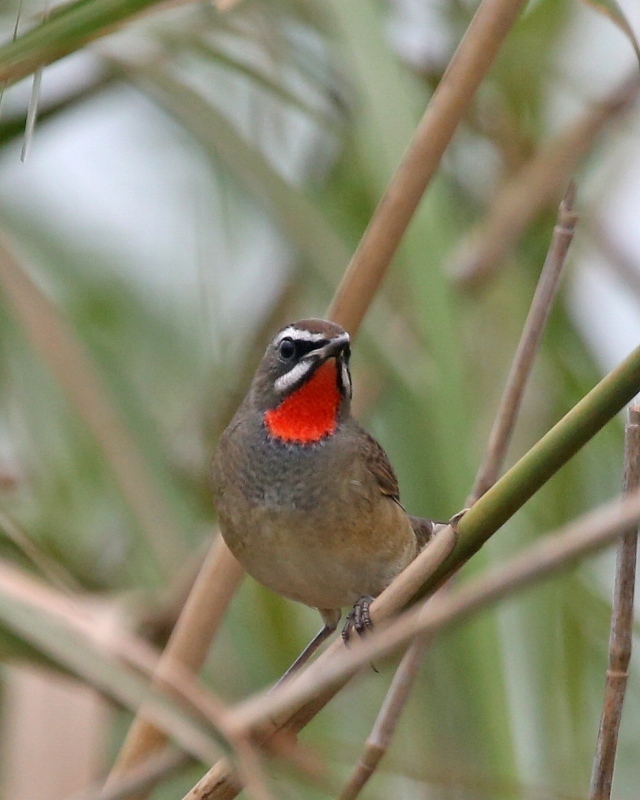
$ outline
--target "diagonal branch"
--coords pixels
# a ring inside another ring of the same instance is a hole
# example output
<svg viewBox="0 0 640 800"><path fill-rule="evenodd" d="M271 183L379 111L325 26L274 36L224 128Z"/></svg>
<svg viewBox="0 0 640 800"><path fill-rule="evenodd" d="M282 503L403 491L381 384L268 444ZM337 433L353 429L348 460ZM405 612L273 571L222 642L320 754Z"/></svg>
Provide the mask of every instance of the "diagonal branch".
<svg viewBox="0 0 640 800"><path fill-rule="evenodd" d="M434 175L458 124L467 110L475 93L494 60L504 40L516 21L524 4L524 0L483 0L478 9L435 91L401 162L379 203L330 305L328 316L353 333L357 330L388 269L390 263L426 189Z"/></svg>
<svg viewBox="0 0 640 800"><path fill-rule="evenodd" d="M606 678L605 694L591 781L589 800L609 800L614 770L618 736L631 656L633 635L633 613L638 533L637 521L619 540L618 545L614 593L609 648L609 660ZM640 490L640 403L636 400L628 409L625 443L625 459L624 492L633 494Z"/></svg>
<svg viewBox="0 0 640 800"><path fill-rule="evenodd" d="M409 697L426 651L431 641L423 637L416 637L406 651L398 667L371 732L366 742L365 747L347 782L339 795L338 800L354 800L371 777L389 748L393 736Z"/></svg>

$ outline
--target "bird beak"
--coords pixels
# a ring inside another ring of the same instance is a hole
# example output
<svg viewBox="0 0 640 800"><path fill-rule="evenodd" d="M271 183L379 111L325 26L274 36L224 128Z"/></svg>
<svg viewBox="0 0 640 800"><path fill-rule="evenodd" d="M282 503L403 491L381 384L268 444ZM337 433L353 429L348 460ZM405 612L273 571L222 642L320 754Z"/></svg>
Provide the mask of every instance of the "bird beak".
<svg viewBox="0 0 640 800"><path fill-rule="evenodd" d="M350 335L346 332L330 340L328 343L321 347L308 353L308 357L316 357L320 363L324 362L330 358L339 356L350 343Z"/></svg>

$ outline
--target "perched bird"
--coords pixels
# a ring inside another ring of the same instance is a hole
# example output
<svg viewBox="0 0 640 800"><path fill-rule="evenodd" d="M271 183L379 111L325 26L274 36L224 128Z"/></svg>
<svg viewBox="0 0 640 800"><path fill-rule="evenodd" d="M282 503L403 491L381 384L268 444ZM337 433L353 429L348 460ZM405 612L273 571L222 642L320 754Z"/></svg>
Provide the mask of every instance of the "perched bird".
<svg viewBox="0 0 640 800"><path fill-rule="evenodd" d="M325 625L286 674L301 665L338 624L343 607L353 607L343 634L346 639L352 626L360 633L370 626L369 603L408 565L433 533L433 522L408 515L400 503L397 478L382 446L351 417L350 335L336 323L308 318L288 325L280 330L268 346L245 399L221 437L213 462L213 489L221 531L230 550L251 576L276 593L318 609Z"/></svg>

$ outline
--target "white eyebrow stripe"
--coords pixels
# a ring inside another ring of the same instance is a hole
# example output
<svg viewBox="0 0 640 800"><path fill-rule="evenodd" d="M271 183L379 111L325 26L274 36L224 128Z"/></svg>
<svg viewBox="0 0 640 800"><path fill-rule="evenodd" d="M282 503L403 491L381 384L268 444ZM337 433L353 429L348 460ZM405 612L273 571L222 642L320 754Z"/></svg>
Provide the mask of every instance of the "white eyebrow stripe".
<svg viewBox="0 0 640 800"><path fill-rule="evenodd" d="M305 359L299 362L286 373L275 381L274 386L276 392L281 393L287 390L292 385L302 378L313 366L313 362Z"/></svg>
<svg viewBox="0 0 640 800"><path fill-rule="evenodd" d="M292 327L292 325L283 330L276 338L274 342L276 346L285 338L290 338L294 340L309 342L316 342L325 340L328 338L323 333L313 333L309 331Z"/></svg>

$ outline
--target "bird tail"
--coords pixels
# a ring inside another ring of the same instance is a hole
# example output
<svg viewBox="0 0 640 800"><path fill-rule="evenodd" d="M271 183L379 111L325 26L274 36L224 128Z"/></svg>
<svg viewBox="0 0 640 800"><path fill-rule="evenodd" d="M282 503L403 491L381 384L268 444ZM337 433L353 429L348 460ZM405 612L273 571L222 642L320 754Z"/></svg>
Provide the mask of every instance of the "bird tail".
<svg viewBox="0 0 640 800"><path fill-rule="evenodd" d="M455 531L458 522L469 509L465 508L456 514L447 522L431 520L424 518L409 516L410 522L413 528L418 544L420 550L429 542L431 538L446 526L452 526Z"/></svg>
<svg viewBox="0 0 640 800"><path fill-rule="evenodd" d="M434 525L439 524L431 520L424 518L410 516L409 518L417 540L419 549L422 549L432 537L434 533Z"/></svg>

